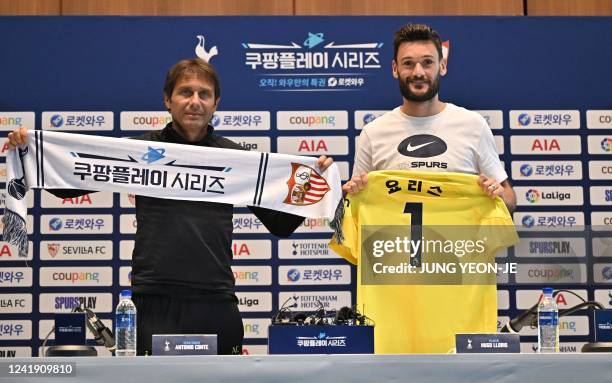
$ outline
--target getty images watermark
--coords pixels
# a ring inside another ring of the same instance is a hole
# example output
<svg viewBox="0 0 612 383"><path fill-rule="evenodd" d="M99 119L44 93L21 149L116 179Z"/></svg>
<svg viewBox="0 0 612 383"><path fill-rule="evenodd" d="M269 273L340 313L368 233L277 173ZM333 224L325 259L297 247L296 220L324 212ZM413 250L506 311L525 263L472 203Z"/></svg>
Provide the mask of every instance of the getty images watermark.
<svg viewBox="0 0 612 383"><path fill-rule="evenodd" d="M517 262L496 262L495 254L517 243L518 239L514 226L416 226L370 225L362 227L361 259L363 284L392 285L397 284L420 285L471 285L496 284L498 274L517 274Z"/></svg>
<svg viewBox="0 0 612 383"><path fill-rule="evenodd" d="M561 283L565 284L586 283L591 272L595 283L610 283L612 279L612 263L607 260L612 254L612 225L580 225L562 226L549 222L541 225L528 221L512 226L370 226L362 227L362 250L360 255L362 284L389 285L393 284L426 285L444 285L514 283L539 284Z"/></svg>

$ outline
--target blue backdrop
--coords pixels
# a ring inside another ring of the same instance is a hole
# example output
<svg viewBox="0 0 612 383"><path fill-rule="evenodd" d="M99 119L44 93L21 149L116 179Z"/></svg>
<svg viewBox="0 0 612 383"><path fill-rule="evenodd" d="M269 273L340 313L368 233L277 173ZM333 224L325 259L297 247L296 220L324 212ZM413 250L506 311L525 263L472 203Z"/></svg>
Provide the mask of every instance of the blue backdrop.
<svg viewBox="0 0 612 383"><path fill-rule="evenodd" d="M500 279L499 312L503 321L535 303L542 285L566 288L611 307L612 256L611 231L612 169L612 103L609 96L612 75L608 69L612 59L612 18L463 17L0 17L1 76L0 131L22 126L116 136L131 136L161 125L151 123L163 117L162 89L165 73L178 59L195 57L199 34L204 37L203 52L218 51L211 61L220 74L222 90L220 107L214 122L220 133L264 150L314 155L329 154L342 164L345 177L352 166L355 138L364 122L402 103L396 81L391 75L394 31L407 21L431 24L450 45L448 76L442 79L440 99L481 112L490 122L500 145L500 157L510 175L515 160L517 169L512 176L520 205L514 221L526 231L555 221L564 238L536 241L543 248L521 257L509 250L508 261L527 263L520 278ZM127 197L116 195L104 201L52 201L45 193L35 192L32 210L32 259L26 266L5 243L0 257L0 355L37 355L42 331L46 335L54 311L66 311L81 298L109 321L128 276L134 212ZM324 246L330 235L322 222L311 221L291 240L282 243L256 228L242 228L245 216L235 216L237 246L236 269L249 353L265 352L268 319L288 297L295 294L299 309L315 309L311 301L321 300L329 310L354 301L355 272ZM562 324L561 339L569 352L592 339L592 315L583 310ZM106 235L85 228L71 232L52 231L49 219L77 219L85 214L105 221ZM76 266L99 272L104 278L65 283L60 275ZM340 270L336 280L293 278L295 271L314 273ZM560 243L568 237L578 238L569 245L578 250L562 253L549 249L547 243ZM522 337L524 351L532 351L535 330ZM570 193L568 199L545 198L550 190ZM593 223L602 226L598 231L576 227ZM574 298L566 294L559 304L571 306ZM302 116L319 117L319 122L307 124ZM236 208L236 214L247 214L246 208Z"/></svg>

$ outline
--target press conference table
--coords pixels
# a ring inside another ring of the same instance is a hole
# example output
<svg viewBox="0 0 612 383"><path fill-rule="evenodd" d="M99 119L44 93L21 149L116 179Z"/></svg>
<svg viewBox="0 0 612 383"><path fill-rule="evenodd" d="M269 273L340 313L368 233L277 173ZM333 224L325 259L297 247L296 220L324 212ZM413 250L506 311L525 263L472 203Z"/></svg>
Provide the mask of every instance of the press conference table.
<svg viewBox="0 0 612 383"><path fill-rule="evenodd" d="M1 363L76 361L76 377L46 378L34 377L0 377L1 382L49 382L54 381L99 383L120 382L235 382L252 383L259 382L350 383L417 382L569 382L592 383L612 380L612 354L596 353L592 354L559 354L553 355L521 354L403 355L283 355L261 356L174 356L117 358L107 357L73 358L26 358L4 359Z"/></svg>

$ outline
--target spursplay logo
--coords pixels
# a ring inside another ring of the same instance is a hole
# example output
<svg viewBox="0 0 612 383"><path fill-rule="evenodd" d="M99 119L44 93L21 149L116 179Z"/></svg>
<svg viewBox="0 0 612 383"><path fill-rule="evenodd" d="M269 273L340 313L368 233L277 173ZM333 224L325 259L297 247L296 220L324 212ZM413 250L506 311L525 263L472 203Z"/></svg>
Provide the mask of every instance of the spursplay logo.
<svg viewBox="0 0 612 383"><path fill-rule="evenodd" d="M427 134L418 134L406 138L398 145L397 149L399 153L405 156L410 157L424 158L437 156L447 151L447 145L443 140L436 136Z"/></svg>

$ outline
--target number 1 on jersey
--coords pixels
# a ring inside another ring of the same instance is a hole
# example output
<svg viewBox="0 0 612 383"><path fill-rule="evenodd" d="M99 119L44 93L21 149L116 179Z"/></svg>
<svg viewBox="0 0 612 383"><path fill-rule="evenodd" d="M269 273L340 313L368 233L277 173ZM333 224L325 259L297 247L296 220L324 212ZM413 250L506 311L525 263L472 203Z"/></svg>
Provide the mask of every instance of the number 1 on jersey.
<svg viewBox="0 0 612 383"><path fill-rule="evenodd" d="M422 236L422 224L423 220L422 203L416 202L406 202L404 210L404 214L410 214L411 216L410 220L411 232L411 240L420 240ZM417 267L421 267L422 254L422 248L420 245L415 255L410 261L410 265Z"/></svg>

